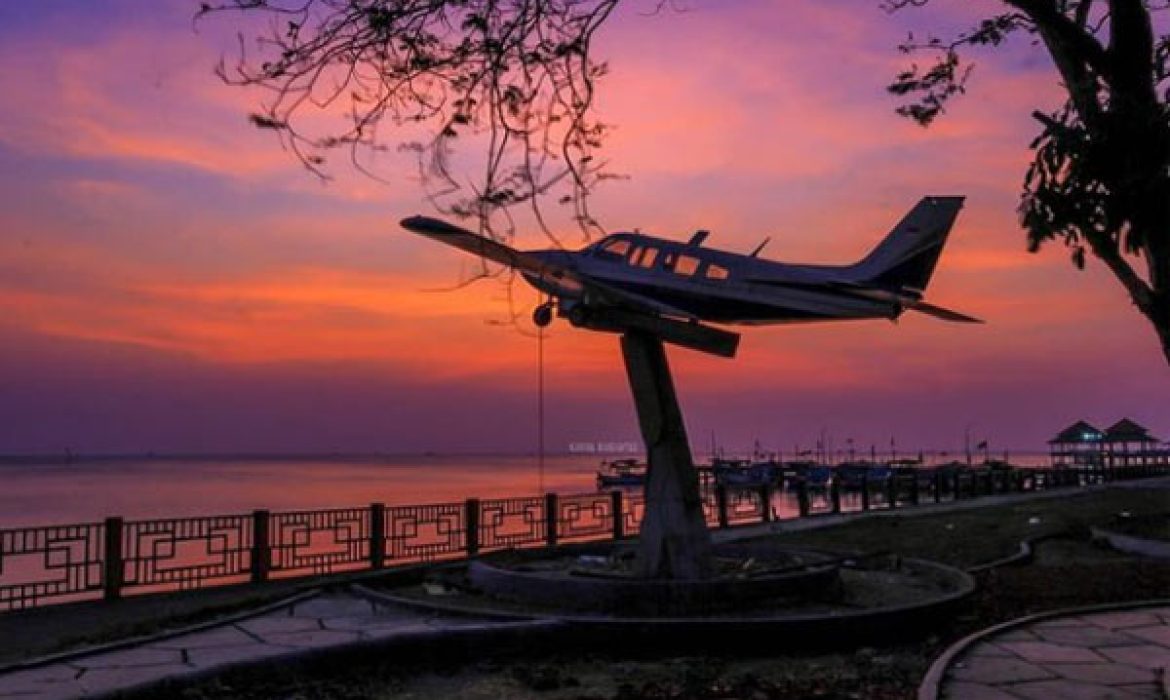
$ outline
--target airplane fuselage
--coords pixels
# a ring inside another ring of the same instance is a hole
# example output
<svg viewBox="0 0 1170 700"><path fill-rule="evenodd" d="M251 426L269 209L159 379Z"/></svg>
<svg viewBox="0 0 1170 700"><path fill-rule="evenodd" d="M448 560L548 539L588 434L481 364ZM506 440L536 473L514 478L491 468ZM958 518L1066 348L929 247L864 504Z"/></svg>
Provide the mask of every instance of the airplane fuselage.
<svg viewBox="0 0 1170 700"><path fill-rule="evenodd" d="M636 233L617 233L580 251L542 250L524 253L545 262L568 268L582 275L705 321L726 324L756 325L849 319L896 318L902 309L899 296L888 290L834 287L826 283L847 280L847 267L785 264ZM527 272L522 274L531 285L571 307L573 303L587 302L588 290L542 275Z"/></svg>

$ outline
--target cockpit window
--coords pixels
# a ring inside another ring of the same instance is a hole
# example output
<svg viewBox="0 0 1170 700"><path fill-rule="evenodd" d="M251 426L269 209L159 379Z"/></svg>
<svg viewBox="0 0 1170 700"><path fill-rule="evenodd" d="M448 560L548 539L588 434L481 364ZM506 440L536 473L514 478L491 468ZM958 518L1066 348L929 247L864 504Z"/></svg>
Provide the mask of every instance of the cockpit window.
<svg viewBox="0 0 1170 700"><path fill-rule="evenodd" d="M653 268L658 255L659 249L652 247L645 247L636 252L631 258L631 264L645 268Z"/></svg>
<svg viewBox="0 0 1170 700"><path fill-rule="evenodd" d="M622 261L631 248L631 244L629 240L623 239L616 239L607 242L603 242L595 251L595 257L606 260L618 262Z"/></svg>
<svg viewBox="0 0 1170 700"><path fill-rule="evenodd" d="M729 270L726 268L712 263L707 266L705 274L706 278L710 280L725 280L729 278Z"/></svg>
<svg viewBox="0 0 1170 700"><path fill-rule="evenodd" d="M687 255L678 255L673 267L673 271L677 274L685 276L691 276L697 271L700 265L700 259Z"/></svg>

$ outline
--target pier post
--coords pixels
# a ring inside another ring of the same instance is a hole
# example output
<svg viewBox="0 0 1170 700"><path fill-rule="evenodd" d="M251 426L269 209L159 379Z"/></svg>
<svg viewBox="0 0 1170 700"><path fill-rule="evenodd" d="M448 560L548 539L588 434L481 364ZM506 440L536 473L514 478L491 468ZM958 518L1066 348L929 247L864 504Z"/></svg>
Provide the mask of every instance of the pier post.
<svg viewBox="0 0 1170 700"><path fill-rule="evenodd" d="M916 470L911 473L910 501L913 506L919 505L920 499L920 492L919 475Z"/></svg>
<svg viewBox="0 0 1170 700"><path fill-rule="evenodd" d="M841 500L840 481L838 473L834 473L830 483L830 493L831 511L834 513L841 513Z"/></svg>
<svg viewBox="0 0 1170 700"><path fill-rule="evenodd" d="M544 510L546 537L546 545L551 548L557 546L558 542L558 523L559 503L557 494L549 492L545 496Z"/></svg>
<svg viewBox="0 0 1170 700"><path fill-rule="evenodd" d="M370 517L369 550L370 564L372 569L380 569L384 567L385 559L385 504L376 502L370 505Z"/></svg>
<svg viewBox="0 0 1170 700"><path fill-rule="evenodd" d="M254 583L267 581L271 566L271 549L269 545L269 534L270 514L268 510L259 509L253 511L252 520L252 543L251 566L251 579Z"/></svg>
<svg viewBox="0 0 1170 700"><path fill-rule="evenodd" d="M806 481L801 481L798 486L797 492L798 508L799 516L803 518L809 516L811 510L810 505L808 485Z"/></svg>
<svg viewBox="0 0 1170 700"><path fill-rule="evenodd" d="M897 507L897 489L895 477L893 473L890 473L885 479L885 487L887 504L889 509L892 510Z"/></svg>
<svg viewBox="0 0 1170 700"><path fill-rule="evenodd" d="M942 500L942 492L944 485L943 474L936 469L933 474L933 494L935 503L940 503Z"/></svg>
<svg viewBox="0 0 1170 700"><path fill-rule="evenodd" d="M761 503L761 523L768 523L772 521L772 509L771 505L772 489L770 484L764 483L759 490L759 496Z"/></svg>
<svg viewBox="0 0 1170 700"><path fill-rule="evenodd" d="M468 556L473 557L478 554L479 548L480 503L479 499L470 498L465 501L464 513L465 523L465 549Z"/></svg>
<svg viewBox="0 0 1170 700"><path fill-rule="evenodd" d="M860 507L862 512L867 512L870 508L869 479L867 474L863 473L861 476L860 487Z"/></svg>
<svg viewBox="0 0 1170 700"><path fill-rule="evenodd" d="M119 517L109 517L105 519L104 528L103 592L105 600L116 600L120 598L124 574L124 558L122 546L123 520Z"/></svg>
<svg viewBox="0 0 1170 700"><path fill-rule="evenodd" d="M624 530L624 517L623 494L621 490L613 490L611 493L611 509L613 521L613 539L618 540L623 539L625 535Z"/></svg>

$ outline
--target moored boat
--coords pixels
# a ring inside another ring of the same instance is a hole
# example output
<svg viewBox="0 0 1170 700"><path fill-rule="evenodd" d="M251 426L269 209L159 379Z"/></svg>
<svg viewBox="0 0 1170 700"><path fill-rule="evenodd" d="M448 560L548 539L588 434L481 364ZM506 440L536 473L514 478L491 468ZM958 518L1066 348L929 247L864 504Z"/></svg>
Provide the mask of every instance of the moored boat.
<svg viewBox="0 0 1170 700"><path fill-rule="evenodd" d="M612 487L624 487L641 486L645 483L646 473L646 464L632 458L626 458L602 462L601 468L597 473L597 485L599 490Z"/></svg>

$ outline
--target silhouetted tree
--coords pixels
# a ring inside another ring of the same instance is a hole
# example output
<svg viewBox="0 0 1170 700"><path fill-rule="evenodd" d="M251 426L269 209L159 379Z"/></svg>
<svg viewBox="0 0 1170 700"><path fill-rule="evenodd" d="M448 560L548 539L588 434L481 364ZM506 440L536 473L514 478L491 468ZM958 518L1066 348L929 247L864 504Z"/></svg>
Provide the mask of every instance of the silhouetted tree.
<svg viewBox="0 0 1170 700"><path fill-rule="evenodd" d="M614 10L619 0L227 0L201 3L199 16L232 11L266 20L255 44L241 32L238 55L232 66L221 61L217 72L228 84L264 87L268 97L250 119L255 126L275 130L306 167L325 178L325 157L331 151L344 150L357 168L376 177L369 163L384 148L383 126L429 125L434 136L399 147L417 154L422 179L439 210L459 217L478 219L483 234L506 239L512 231L509 213L516 205L527 205L548 235L553 235L537 202L550 195L569 208L586 235L598 227L588 211L588 191L607 175L595 156L607 127L591 117L596 83L607 67L591 57L593 35ZM450 164L456 140L470 140L485 150L484 173L467 196ZM320 110L331 110L339 120L313 119Z"/></svg>
<svg viewBox="0 0 1170 700"><path fill-rule="evenodd" d="M925 67L914 66L898 75L888 89L895 94L912 98L897 111L925 126L937 118L951 99L964 92L971 71L960 52L976 48L1001 46L1012 34L1026 34L1051 57L1068 96L1065 105L1054 113L1033 112L1042 129L1032 144L1035 155L1024 181L1020 212L1031 252L1056 239L1071 248L1074 265L1084 268L1087 250L1103 262L1124 287L1135 306L1153 326L1170 365L1170 68L1170 36L1154 22L1170 3L1160 0L999 0L1002 11L984 17L974 28L951 38L912 39L901 47L904 52L933 54L933 62ZM886 0L889 11L930 4L932 0Z"/></svg>

